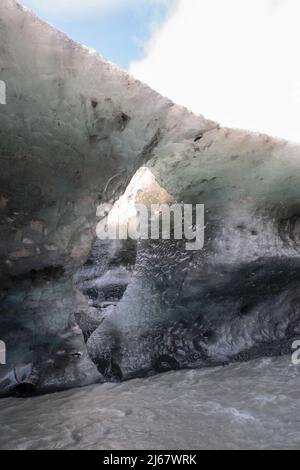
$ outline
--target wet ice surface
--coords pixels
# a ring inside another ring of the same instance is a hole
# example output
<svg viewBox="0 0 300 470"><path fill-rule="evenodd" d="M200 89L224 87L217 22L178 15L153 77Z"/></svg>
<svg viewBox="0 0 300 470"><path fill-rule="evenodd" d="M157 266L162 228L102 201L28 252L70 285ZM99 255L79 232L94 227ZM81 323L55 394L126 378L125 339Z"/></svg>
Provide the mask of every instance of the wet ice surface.
<svg viewBox="0 0 300 470"><path fill-rule="evenodd" d="M300 366L293 366L289 357L260 360L245 364L238 364L222 368L173 372L146 379L135 380L119 384L105 384L29 399L18 399L12 398L0 400L0 420L1 424L0 449L159 449L163 450L184 449L295 449L300 448L300 394L299 390Z"/></svg>

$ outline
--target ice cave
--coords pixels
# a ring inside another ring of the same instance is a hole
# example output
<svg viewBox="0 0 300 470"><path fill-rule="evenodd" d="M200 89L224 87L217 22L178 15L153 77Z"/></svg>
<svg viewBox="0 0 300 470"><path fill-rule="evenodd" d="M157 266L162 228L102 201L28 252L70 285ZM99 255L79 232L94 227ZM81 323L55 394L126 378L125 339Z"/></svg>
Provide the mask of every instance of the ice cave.
<svg viewBox="0 0 300 470"><path fill-rule="evenodd" d="M4 426L11 400L31 400L38 411L45 394L61 391L61 400L75 392L79 401L86 396L93 407L92 390L105 391L112 420L133 419L127 397L131 388L133 396L140 387L154 408L160 402L155 385L160 386L164 397L185 382L184 407L191 399L192 389L206 383L207 388L198 392L209 401L209 383L214 382L230 394L230 383L240 382L245 399L247 391L266 396L267 392L252 378L261 371L275 383L281 370L285 378L280 383L283 388L290 379L298 383L300 370L289 363L293 344L300 335L300 145L262 134L223 127L172 102L106 60L94 51L73 41L12 0L0 0L0 80L6 84L5 103L0 104L0 338L6 349L6 358L0 366L0 416ZM146 204L204 204L205 238L203 249L187 251L182 240L103 240L97 236L97 228L109 215L105 205L126 219L140 201ZM256 417L227 405L222 423L234 418L258 437ZM74 430L65 447L74 447L74 441L95 449L96 443L86 443L80 433ZM218 410L216 396L211 414L209 419L214 419ZM16 448L26 447L21 438L14 437ZM170 449L179 445L175 438L167 442ZM209 415L208 411L193 405L195 412ZM118 395L125 408L115 408ZM2 433L3 448L11 446ZM289 398L287 394L282 409L288 409ZM49 446L46 438L36 447ZM185 445L196 446L192 436ZM190 422L191 429L196 429L196 418ZM151 445L159 449L159 437ZM139 404L141 394L132 399ZM120 437L117 444L127 447ZM65 399L65 412L71 404ZM280 369L281 360L289 365ZM281 422L281 432L288 432ZM97 432L91 423L91 434Z"/></svg>

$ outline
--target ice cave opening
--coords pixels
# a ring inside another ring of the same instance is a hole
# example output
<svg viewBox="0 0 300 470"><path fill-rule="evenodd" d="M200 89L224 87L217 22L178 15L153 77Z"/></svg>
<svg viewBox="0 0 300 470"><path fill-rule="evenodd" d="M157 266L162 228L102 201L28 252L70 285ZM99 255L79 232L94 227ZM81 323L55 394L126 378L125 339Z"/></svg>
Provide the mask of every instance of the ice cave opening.
<svg viewBox="0 0 300 470"><path fill-rule="evenodd" d="M75 275L74 280L75 285L88 300L89 308L84 311L75 313L76 321L82 332L89 351L89 339L101 324L105 320L113 313L125 293L133 275L136 261L138 240L130 237L129 226L134 226L136 231L138 213L137 208L140 204L150 207L171 204L174 200L167 191L160 186L151 170L143 166L134 174L125 191L117 200L110 203L101 203L97 208L97 214L98 222L96 230L97 235L88 259ZM122 373L116 364L112 364L109 360L103 360L96 362L99 372L107 378L122 379Z"/></svg>

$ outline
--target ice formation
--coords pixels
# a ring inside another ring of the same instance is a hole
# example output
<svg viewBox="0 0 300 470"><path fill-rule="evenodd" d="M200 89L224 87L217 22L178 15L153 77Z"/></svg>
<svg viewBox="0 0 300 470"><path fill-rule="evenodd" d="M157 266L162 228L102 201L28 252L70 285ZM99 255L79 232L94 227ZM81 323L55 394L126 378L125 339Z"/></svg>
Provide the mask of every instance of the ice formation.
<svg viewBox="0 0 300 470"><path fill-rule="evenodd" d="M44 392L109 380L120 380L172 369L210 366L289 352L293 339L299 336L300 301L297 293L300 285L300 183L300 147L262 135L224 128L173 103L51 27L12 0L2 0L0 6L0 80L6 84L6 105L0 105L0 229L1 233L0 254L0 338L6 344L7 364L0 367L0 394ZM99 204L113 203L121 197L133 176L142 167L147 167L156 180L152 191L169 200L191 204L205 204L205 248L198 252L185 252L180 242L154 241L95 241Z"/></svg>

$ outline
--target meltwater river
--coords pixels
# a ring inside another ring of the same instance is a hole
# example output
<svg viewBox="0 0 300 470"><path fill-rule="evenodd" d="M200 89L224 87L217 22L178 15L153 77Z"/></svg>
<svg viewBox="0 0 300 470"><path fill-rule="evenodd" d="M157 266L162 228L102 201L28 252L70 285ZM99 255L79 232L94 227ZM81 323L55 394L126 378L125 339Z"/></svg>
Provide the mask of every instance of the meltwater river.
<svg viewBox="0 0 300 470"><path fill-rule="evenodd" d="M118 384L97 385L50 395L26 399L9 398L0 400L0 449L95 449L116 450L155 449L159 450L204 449L300 449L300 366L292 365L290 357L270 358L221 368L172 372L145 379L140 379Z"/></svg>

